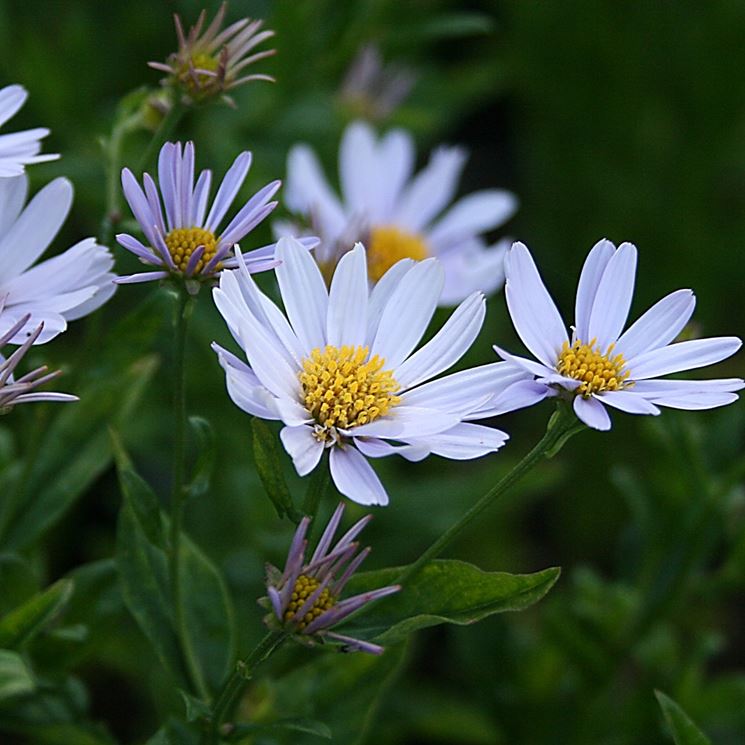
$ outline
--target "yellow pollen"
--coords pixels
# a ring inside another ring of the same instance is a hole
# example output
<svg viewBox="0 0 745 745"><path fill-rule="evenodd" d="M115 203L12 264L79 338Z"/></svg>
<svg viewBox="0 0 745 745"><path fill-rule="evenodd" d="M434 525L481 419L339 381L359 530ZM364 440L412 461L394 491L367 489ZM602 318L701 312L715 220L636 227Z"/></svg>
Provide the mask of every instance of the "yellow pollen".
<svg viewBox="0 0 745 745"><path fill-rule="evenodd" d="M174 263L181 272L185 271L193 252L200 246L204 246L204 252L197 264L194 271L195 274L201 271L215 255L217 242L215 235L211 231L198 227L190 228L177 228L170 231L165 238L165 242ZM217 272L221 267L220 262L215 268Z"/></svg>
<svg viewBox="0 0 745 745"><path fill-rule="evenodd" d="M186 87L191 93L198 94L208 87L215 81L214 77L204 73L196 72L192 75L191 70L192 66L195 70L207 70L211 72L217 72L219 65L219 59L209 54L202 52L191 55L188 62L182 64L178 72L178 78Z"/></svg>
<svg viewBox="0 0 745 745"><path fill-rule="evenodd" d="M313 592L317 590L321 583L314 577L306 575L300 575L296 582L291 595L291 599L284 614L284 620L298 622L298 627L301 631L312 621L336 604L336 597L326 588L321 592L309 610L300 619L295 616Z"/></svg>
<svg viewBox="0 0 745 745"><path fill-rule="evenodd" d="M367 347L336 346L328 345L323 352L316 347L303 362L303 368L299 375L306 408L322 428L317 437L323 440L330 428L349 428L366 424L388 413L389 409L400 402L400 398L394 394L400 387L389 370L383 370L384 360L377 355L368 360L369 351Z"/></svg>
<svg viewBox="0 0 745 745"><path fill-rule="evenodd" d="M405 258L409 258L419 261L427 258L429 254L426 244L422 236L404 231L394 226L380 226L371 229L369 243L367 250L368 273L371 280L375 283L397 262Z"/></svg>
<svg viewBox="0 0 745 745"><path fill-rule="evenodd" d="M577 340L570 346L568 342L564 341L557 365L557 370L560 374L583 382L575 391L584 397L589 397L591 394L618 390L629 386L626 381L630 374L630 370L624 370L625 361L622 354L612 354L616 344L610 344L604 354L593 338L588 345Z"/></svg>

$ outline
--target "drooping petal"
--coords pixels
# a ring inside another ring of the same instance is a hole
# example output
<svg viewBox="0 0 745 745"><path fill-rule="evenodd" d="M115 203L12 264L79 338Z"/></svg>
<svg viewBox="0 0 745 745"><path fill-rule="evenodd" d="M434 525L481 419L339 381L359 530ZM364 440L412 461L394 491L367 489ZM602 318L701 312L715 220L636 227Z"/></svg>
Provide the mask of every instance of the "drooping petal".
<svg viewBox="0 0 745 745"><path fill-rule="evenodd" d="M349 446L343 448L335 447L331 449L330 460L330 470L333 481L340 493L359 504L384 506L388 504L388 496L378 477L366 459L355 447Z"/></svg>
<svg viewBox="0 0 745 745"><path fill-rule="evenodd" d="M575 396L573 404L574 410L579 419L588 426L597 430L606 431L611 428L611 423L610 418L605 408L596 397L592 396L588 398L580 396Z"/></svg>
<svg viewBox="0 0 745 745"><path fill-rule="evenodd" d="M346 435L358 437L362 436L377 437L389 439L403 439L416 436L422 436L442 432L457 424L460 418L457 414L434 409L404 405L399 405L392 408L389 414L366 424L341 431Z"/></svg>
<svg viewBox="0 0 745 745"><path fill-rule="evenodd" d="M637 393L633 390L629 391L620 390L618 391L610 391L598 395L603 403L611 406L627 413L638 414L658 415L660 412L658 408L643 396Z"/></svg>
<svg viewBox="0 0 745 745"><path fill-rule="evenodd" d="M491 452L495 452L505 444L508 439L508 435L502 431L481 425L466 423L461 423L446 431L426 438L426 444L432 453L449 459L462 460L468 460L480 457ZM418 441L413 437L410 441L414 446Z"/></svg>
<svg viewBox="0 0 745 745"><path fill-rule="evenodd" d="M306 425L294 427L284 427L280 433L280 438L285 449L290 456L299 476L304 476L311 472L318 465L324 448L323 443L313 436L313 428Z"/></svg>

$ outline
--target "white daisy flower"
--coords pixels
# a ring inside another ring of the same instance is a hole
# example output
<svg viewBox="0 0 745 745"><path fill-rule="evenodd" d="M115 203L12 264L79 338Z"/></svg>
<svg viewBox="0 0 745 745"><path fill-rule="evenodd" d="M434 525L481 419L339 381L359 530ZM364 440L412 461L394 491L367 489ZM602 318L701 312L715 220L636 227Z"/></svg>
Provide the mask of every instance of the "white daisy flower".
<svg viewBox="0 0 745 745"><path fill-rule="evenodd" d="M225 176L215 195L211 208L207 211L212 173L204 169L194 183L194 145L190 141L182 148L181 143L165 143L160 151L158 169L160 191L149 174L143 176L144 192L128 167L122 170L122 184L125 197L148 242L148 247L128 233L115 236L120 245L157 270L118 278L120 284L164 279L171 275L202 281L211 279L224 268L235 268L238 264L233 252L234 245L256 227L278 204L270 200L280 187L281 181L274 181L264 187L246 202L224 229L219 228L245 179L253 156L245 150L237 157ZM243 258L250 272L264 271L277 265L274 257L275 245L271 244L247 253ZM306 247L314 247L318 239L302 239ZM161 196L165 210L165 220L161 206Z"/></svg>
<svg viewBox="0 0 745 745"><path fill-rule="evenodd" d="M45 343L66 329L68 321L87 315L108 300L114 292L113 258L107 248L97 244L94 238L87 238L60 254L34 265L36 261L46 250L66 219L73 200L73 187L66 178L57 178L46 186L24 207L28 186L26 174L0 180L0 326L0 337L27 314L30 320L7 343L22 344L34 328L43 323L43 328L35 343Z"/></svg>
<svg viewBox="0 0 745 745"><path fill-rule="evenodd" d="M45 128L36 128L28 130L0 135L0 178L17 176L23 173L25 165L58 159L60 154L48 154L40 155L41 145L41 140L49 134L49 130ZM28 93L21 85L13 84L0 89L0 127L16 114L24 104L28 97Z"/></svg>
<svg viewBox="0 0 745 745"><path fill-rule="evenodd" d="M520 391L523 405L529 405L551 395L571 395L575 413L586 425L599 430L610 430L611 422L606 406L635 414L660 414L659 406L683 409L708 409L732 403L745 384L741 379L694 380L652 379L661 376L702 367L728 358L740 348L741 340L735 337L720 337L671 343L685 327L694 310L695 296L691 290L679 290L663 297L624 332L631 303L635 278L637 250L631 243L623 243L617 248L609 240L602 240L593 247L586 260L578 284L575 309L575 323L570 340L561 317L542 281L527 246L516 242L506 257L506 300L517 334L539 362L514 356L496 347L497 353L504 359L520 365L534 377L534 381L517 383L511 391L516 395Z"/></svg>
<svg viewBox="0 0 745 745"><path fill-rule="evenodd" d="M217 345L213 346L226 373L228 393L236 405L255 416L284 422L280 438L301 477L316 468L325 449L330 449L330 473L340 493L359 503L385 505L389 498L366 457L381 457L396 453L416 462L432 453L451 459L472 459L498 450L508 438L504 432L465 421L480 418L507 386L528 376L521 369L505 363L493 363L430 381L458 361L476 338L484 319L485 302L481 292L472 293L454 312L442 329L426 345L414 352L436 309L445 276L438 260L403 260L390 269L370 292L365 249L359 244L340 259L328 291L320 270L309 253L294 238L282 238L277 245L277 256L281 261L276 273L287 317L258 288L247 271L223 272L214 296L217 307L246 356L248 365Z"/></svg>
<svg viewBox="0 0 745 745"><path fill-rule="evenodd" d="M517 200L510 192L494 189L474 192L451 205L466 158L465 150L457 147L441 147L434 152L427 167L414 176L415 148L411 134L398 128L378 140L370 126L362 122L349 124L342 138L339 157L339 172L342 195L341 201L329 186L314 152L306 145L296 145L289 154L286 202L290 210L310 220L322 243L315 255L319 263L332 265L359 240L366 244L369 278L375 283L397 262L404 258L419 260L435 256L441 261L445 277L440 305L455 305L476 290L491 294L504 283L503 261L508 242L504 241L488 248L481 234L503 224L516 210ZM281 234L297 233L295 226L280 223L275 227Z"/></svg>

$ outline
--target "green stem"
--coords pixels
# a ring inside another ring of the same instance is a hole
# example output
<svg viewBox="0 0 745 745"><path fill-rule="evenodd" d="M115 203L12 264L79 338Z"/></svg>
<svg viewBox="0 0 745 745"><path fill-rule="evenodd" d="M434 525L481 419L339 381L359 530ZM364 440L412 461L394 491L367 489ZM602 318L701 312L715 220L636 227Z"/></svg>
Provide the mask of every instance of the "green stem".
<svg viewBox="0 0 745 745"><path fill-rule="evenodd" d="M406 567L396 580L396 584L403 584L421 570L424 565L439 555L471 523L545 457L552 457L572 435L584 429L584 425L578 421L565 402L560 402L548 425L547 430L543 437L523 459L457 521L426 549L416 561Z"/></svg>
<svg viewBox="0 0 745 745"><path fill-rule="evenodd" d="M164 116L149 142L145 148L136 166L135 173L140 174L147 168L154 156L156 149L169 139L181 119L186 112L187 108L178 97L174 101L168 113Z"/></svg>
<svg viewBox="0 0 745 745"><path fill-rule="evenodd" d="M244 691L256 668L263 662L270 657L273 652L280 647L289 635L287 631L268 632L250 654L243 660L238 662L235 669L218 694L214 702L208 745L217 745L220 741L220 731L223 721L231 716L234 708Z"/></svg>
<svg viewBox="0 0 745 745"><path fill-rule="evenodd" d="M204 700L209 694L187 630L183 600L181 571L182 559L182 544L183 510L185 498L184 482L186 427L185 355L188 321L192 308L192 299L184 288L180 287L175 320L174 395L175 430L171 503L169 553L169 575L176 632L180 642L185 663L194 688Z"/></svg>
<svg viewBox="0 0 745 745"><path fill-rule="evenodd" d="M328 460L328 451L325 451L320 462L312 474L302 506L302 513L311 519L306 538L310 542L311 534L315 524L315 518L322 499L328 488L330 480L330 476Z"/></svg>

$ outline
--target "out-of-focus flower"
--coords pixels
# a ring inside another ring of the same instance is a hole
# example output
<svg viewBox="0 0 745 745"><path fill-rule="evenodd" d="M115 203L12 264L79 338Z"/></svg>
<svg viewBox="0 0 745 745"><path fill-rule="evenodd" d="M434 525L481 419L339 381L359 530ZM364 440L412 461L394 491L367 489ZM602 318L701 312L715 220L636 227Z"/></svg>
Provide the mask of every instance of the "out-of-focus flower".
<svg viewBox="0 0 745 745"><path fill-rule="evenodd" d="M205 29L206 11L201 12L196 24L185 35L180 17L175 13L174 18L178 42L178 50L167 57L166 63L148 62L150 67L168 73L164 83L179 88L191 99L198 102L220 94L246 83L257 80L274 81L271 76L263 74L240 75L249 65L275 54L274 48L248 55L257 46L274 35L272 30L261 31L263 21L244 18L222 29L228 4L223 3L211 23Z"/></svg>
<svg viewBox="0 0 745 745"><path fill-rule="evenodd" d="M45 343L66 329L68 321L87 315L108 300L114 292L113 258L107 247L98 245L94 238L84 239L63 253L33 265L47 248L65 220L73 200L73 187L66 178L57 178L46 186L24 207L28 186L26 174L0 180L0 300L4 308L0 314L0 334L4 335L25 315L30 315L30 321L8 341L13 344L21 344L33 330L43 322L43 329L36 339L36 343Z"/></svg>
<svg viewBox="0 0 745 745"><path fill-rule="evenodd" d="M612 425L605 405L633 414L660 414L659 406L683 409L708 409L734 402L745 383L740 379L696 380L652 380L660 376L702 367L725 359L740 349L741 341L735 337L720 337L671 343L685 327L695 308L695 296L691 290L678 290L661 299L624 332L634 288L637 254L635 246L625 242L617 248L609 240L601 240L591 250L582 269L577 291L573 332L570 341L564 322L543 283L528 248L519 242L510 249L506 261L506 300L517 333L539 362L516 357L494 347L501 357L523 367L535 379L516 384L512 392L520 391L522 406L534 403L548 396L565 395L572 397L575 414L589 427L607 431Z"/></svg>
<svg viewBox="0 0 745 745"><path fill-rule="evenodd" d="M413 71L403 66L392 63L385 66L378 47L373 44L367 44L361 48L349 69L339 92L339 97L343 105L347 107L357 116L368 119L379 120L389 117L408 95L416 81L417 76Z"/></svg>
<svg viewBox="0 0 745 745"><path fill-rule="evenodd" d="M16 379L13 376L14 371L31 346L36 342L43 330L43 321L26 336L24 343L6 358L0 354L0 414L7 414L16 404L43 401L69 402L79 400L74 395L52 392L34 392L35 389L55 379L60 375L60 371L49 372L46 366L40 367ZM0 337L0 350L17 335L19 335L31 318L30 313L23 316ZM0 312L2 312L2 304L0 300Z"/></svg>
<svg viewBox="0 0 745 745"><path fill-rule="evenodd" d="M340 643L345 651L360 651L379 655L384 650L381 646L334 632L330 629L370 602L395 593L402 588L398 585L392 585L340 600L344 588L370 551L369 546L358 553L359 544L354 540L371 519L370 515L362 518L331 547L344 511L344 504L339 504L321 537L311 558L306 560L307 541L305 537L310 521L306 516L299 523L291 545L283 573L271 565L267 565L267 586L268 598L262 603L273 610L266 620L268 626L279 629L283 628L292 630L298 639L312 643L330 641Z"/></svg>
<svg viewBox="0 0 745 745"><path fill-rule="evenodd" d="M330 473L340 493L359 503L385 505L389 496L367 460L397 453L415 462L431 454L466 461L498 450L508 438L504 432L467 421L495 413L493 403L514 382L529 377L522 369L503 362L466 370L426 383L456 363L474 342L485 317L485 300L479 291L465 299L438 333L418 351L414 351L434 314L444 279L438 260L398 262L370 292L365 249L361 244L341 258L328 291L317 264L306 250L292 238L282 238L277 245L277 277L287 317L258 288L247 271L224 272L213 297L230 330L246 354L248 365L217 345L213 346L226 373L228 392L235 404L254 416L284 422L280 437L301 477L316 468L325 449L330 449Z"/></svg>
<svg viewBox="0 0 745 745"><path fill-rule="evenodd" d="M60 154L39 154L41 147L41 140L49 134L49 128L35 128L28 130L0 135L0 178L17 176L23 173L26 165L58 159ZM15 84L0 89L0 127L17 113L24 104L28 96L27 92L22 86Z"/></svg>
<svg viewBox="0 0 745 745"><path fill-rule="evenodd" d="M182 148L181 143L165 143L160 152L158 167L159 190L149 173L143 176L144 191L128 167L122 170L122 184L125 197L148 242L147 246L129 234L116 235L119 244L156 270L118 278L119 283L143 282L165 278L171 275L202 281L211 279L223 269L238 266L233 251L234 245L256 227L277 205L277 201L269 201L282 184L279 180L271 182L249 199L222 231L218 229L242 185L250 168L252 156L247 150L239 154L225 176L214 198L211 209L207 212L212 173L204 169L194 183L194 145L190 142ZM275 245L271 244L247 253L243 262L251 272L263 271L276 265L274 258ZM304 246L314 246L317 239L305 239ZM165 220L161 206L161 197L165 211Z"/></svg>
<svg viewBox="0 0 745 745"><path fill-rule="evenodd" d="M358 240L366 245L370 281L377 282L395 262L405 258L420 260L435 255L441 262L446 275L440 305L455 305L476 290L491 294L503 284L503 258L508 244L505 240L488 249L481 234L503 224L514 212L518 202L511 193L494 189L479 191L462 198L446 210L453 199L466 155L460 147L442 147L434 152L427 167L412 178L416 151L411 135L400 129L393 130L379 140L367 123L355 122L346 129L340 146L339 169L343 201L339 199L327 183L318 160L306 144L293 147L288 158L286 203L291 210L309 220L322 241L315 256L319 264L333 266ZM297 226L280 224L275 228L282 234L298 233Z"/></svg>

